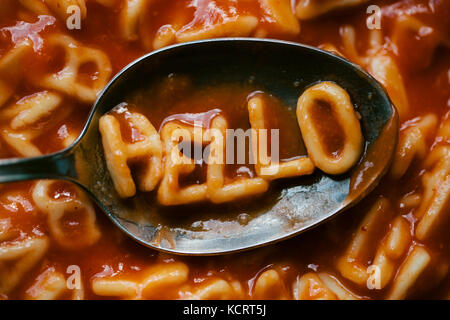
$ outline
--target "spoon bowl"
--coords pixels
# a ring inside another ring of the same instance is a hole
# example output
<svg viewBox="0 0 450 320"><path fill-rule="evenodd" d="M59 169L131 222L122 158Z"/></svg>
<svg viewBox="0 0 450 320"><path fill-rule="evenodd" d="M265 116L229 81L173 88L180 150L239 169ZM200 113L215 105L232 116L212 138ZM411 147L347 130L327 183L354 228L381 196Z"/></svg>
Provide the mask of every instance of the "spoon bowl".
<svg viewBox="0 0 450 320"><path fill-rule="evenodd" d="M0 183L34 179L61 179L68 180L82 187L108 216L112 222L133 239L149 247L166 252L185 255L214 255L240 251L265 245L291 237L312 228L354 205L372 190L386 172L393 157L397 141L397 114L382 86L358 66L341 57L319 49L291 42L261 39L230 38L199 41L176 45L152 52L134 61L114 77L99 96L82 133L70 147L56 153L34 158L0 160ZM101 116L123 101L124 97L144 84L172 73L187 75L198 86L227 83L245 83L250 81L278 97L286 106L296 106L298 98L306 88L320 81L333 81L346 90L361 116L361 126L366 144L365 152L357 166L348 173L340 176L331 176L318 172L310 178L299 178L284 188L275 204L248 222L225 232L220 228L211 230L156 224L145 218L151 206L142 194L129 199L121 199L115 190L105 162L99 129L99 120Z"/></svg>

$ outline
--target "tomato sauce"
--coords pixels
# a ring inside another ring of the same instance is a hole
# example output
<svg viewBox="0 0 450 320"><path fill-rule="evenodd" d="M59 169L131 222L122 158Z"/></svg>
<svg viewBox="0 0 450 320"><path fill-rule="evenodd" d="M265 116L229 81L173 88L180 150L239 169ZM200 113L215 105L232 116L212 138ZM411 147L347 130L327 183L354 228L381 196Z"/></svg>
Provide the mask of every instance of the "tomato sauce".
<svg viewBox="0 0 450 320"><path fill-rule="evenodd" d="M64 273L69 265L78 265L83 271L83 283L87 299L105 298L94 295L89 282L97 276L120 274L131 277L158 261L185 261L190 268L190 282L199 284L216 275L225 278L233 276L246 288L247 295L251 296L256 277L269 267L276 267L286 284L292 284L297 275L313 271L325 271L337 276L336 259L342 255L364 215L377 198L384 196L396 206L405 194L424 191L420 180L424 170L420 160L414 160L408 171L400 181L394 181L387 175L375 191L356 207L307 233L287 241L245 253L216 257L189 258L166 255L144 247L127 238L97 209L97 221L102 235L99 241L93 245L78 251L69 251L52 242L43 263L29 272L14 291L9 294L8 298L22 298L25 291L35 283L35 279L48 267ZM214 1L212 6L207 5L210 1L199 1L197 8L188 0L172 0L169 6L165 0L154 0L146 9L146 15L139 27L147 39L142 47L139 42L126 42L121 39L118 25L120 6L108 10L92 1L87 2L88 13L81 30L68 31L59 19L26 13L16 1L9 1L0 12L0 56L7 52L27 36L32 38L34 54L20 69L24 69L25 78L57 70L64 62L64 55L60 49L47 46L45 39L47 35L56 32L67 34L85 45L100 49L108 55L115 73L132 61L151 50L151 42L160 27L169 24L190 27L209 24L219 19L229 19L234 15L252 14L258 17L270 37L292 40L315 46L331 44L342 50L340 28L348 23L355 27L358 51L365 52L369 45L364 6L329 14L311 21L301 21L301 31L299 36L286 35L280 32L254 1L232 1ZM449 49L441 45L434 49L438 37L448 38L450 16L448 2L412 0L394 4L390 1L374 1L383 8L382 15L385 37L392 41L395 17L409 12L434 29L431 34L400 34L396 44L384 48L400 67L410 106L407 120L431 113L444 120L449 111L449 80L450 58ZM197 113L216 109L227 118L230 128L248 128L247 97L260 88L244 87L216 87L208 94L199 90L193 90L188 80L176 83L170 78L153 92L134 96L128 103L132 111L134 106L148 117L157 130L168 116L176 114ZM35 209L32 199L33 181L1 185L0 190L0 219L7 219L12 226L13 240L25 239L28 235L40 236L49 233L46 215ZM87 118L91 106L64 95L64 107L70 109L69 115L33 141L44 154L62 149L66 130L79 133ZM282 160L306 154L296 122L294 110L280 106L275 97L269 97L273 110L288 110L271 127L285 126L280 135ZM412 240L427 247L431 253L433 261L450 262L448 219L442 222L434 236L424 242ZM429 270L412 294L411 298L440 298L448 294L450 283L448 277L439 284L433 283L433 270ZM387 289L375 291L360 287L342 277L338 280L362 297L383 298ZM10 99L11 103L41 90L21 80ZM370 247L366 248L368 264L389 226L387 222L374 236ZM49 196L58 199L72 196L71 185L61 182L52 189ZM228 176L253 176L252 166L243 165L228 171ZM411 223L412 229L416 221L410 208L395 209ZM17 157L17 153L1 143L1 158ZM258 200L268 205L280 196L280 192L272 192ZM69 231L76 227L76 218L69 215L64 225ZM127 140L140 140L129 128L121 128ZM252 203L242 202L233 206L251 211ZM197 214L211 210L210 206L194 207ZM230 209L225 205L215 209L218 215ZM337 142L333 140L329 152L335 152ZM161 298L173 298L170 293L161 292ZM92 71L86 66L85 74ZM93 79L84 79L85 84ZM325 111L320 113L322 119Z"/></svg>

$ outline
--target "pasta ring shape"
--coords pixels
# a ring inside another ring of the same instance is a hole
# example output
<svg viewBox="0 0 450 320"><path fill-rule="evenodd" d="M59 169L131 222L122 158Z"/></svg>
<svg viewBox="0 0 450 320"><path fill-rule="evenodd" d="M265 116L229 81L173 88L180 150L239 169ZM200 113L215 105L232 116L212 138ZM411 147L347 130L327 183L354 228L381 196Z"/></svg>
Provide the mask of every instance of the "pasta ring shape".
<svg viewBox="0 0 450 320"><path fill-rule="evenodd" d="M48 223L52 237L57 241L59 245L67 249L80 249L92 245L100 238L101 234L97 226L95 210L91 202L87 199L85 195L77 191L76 198L64 199L54 199L48 195L49 188L54 181L50 180L39 180L35 185L32 193L32 197L38 208L48 215ZM80 212L85 215L85 230L82 237L77 237L77 241L74 241L64 230L61 225L61 220L63 219L66 212L75 211L84 210Z"/></svg>
<svg viewBox="0 0 450 320"><path fill-rule="evenodd" d="M65 60L65 64L61 70L52 74L45 74L42 78L34 79L36 85L60 91L77 98L83 102L90 103L94 102L97 96L107 83L112 72L111 64L108 57L103 51L96 49L83 46L71 37L60 34L53 34L46 39L50 45L63 47L66 55ZM90 86L78 81L79 70L81 66L88 63L94 63L98 70L98 74Z"/></svg>
<svg viewBox="0 0 450 320"><path fill-rule="evenodd" d="M333 82L325 81L308 88L298 99L297 112L297 118L305 144L307 148L309 156L317 167L328 174L341 174L345 172L355 165L359 159L363 150L363 137L359 121L351 103L350 98L345 90ZM345 136L345 143L338 157L334 157L328 154L325 150L320 135L315 126L311 118L311 109L315 106L315 102L320 99L328 102L334 114L335 119L342 129Z"/></svg>

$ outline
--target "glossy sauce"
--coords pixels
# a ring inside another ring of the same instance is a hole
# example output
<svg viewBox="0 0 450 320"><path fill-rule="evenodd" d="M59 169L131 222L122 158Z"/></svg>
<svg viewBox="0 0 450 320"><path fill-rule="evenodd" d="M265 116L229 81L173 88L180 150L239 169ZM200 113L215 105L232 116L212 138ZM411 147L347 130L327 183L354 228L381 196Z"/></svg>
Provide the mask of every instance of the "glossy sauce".
<svg viewBox="0 0 450 320"><path fill-rule="evenodd" d="M176 121L190 125L198 123L204 128L209 128L212 120L218 114L222 115L227 121L229 129L241 129L245 131L251 128L248 118L248 99L256 94L261 94L265 102L265 109L266 129L279 129L280 155L280 160L285 161L296 157L305 155L306 151L304 146L296 119L294 106L286 106L277 98L250 85L240 84L225 84L217 86L196 88L181 76L170 75L165 79L156 82L163 83L155 88L143 89L126 100L131 110L135 110L145 115L154 126L160 130L165 123ZM234 152L235 158L233 164L227 165L227 170L233 177L241 172L253 172L253 166L250 162L248 157L250 149L248 138L246 142L245 162L242 166L237 163L237 152ZM268 151L270 156L270 134L268 134Z"/></svg>
<svg viewBox="0 0 450 320"><path fill-rule="evenodd" d="M212 86L203 86L197 87L182 75L171 74L166 77L132 93L109 113L119 119L124 140L128 142L139 142L139 133L134 133L133 127L126 120L128 112L137 112L144 115L160 132L165 124L172 121L178 122L192 126L196 125L206 129L210 128L212 119L219 114L227 120L228 129L242 129L245 133L250 127L248 115L248 100L255 95L262 96L264 103L264 113L266 129L279 129L279 161L287 161L307 154L296 119L295 106L288 106L276 97L247 84L228 83ZM161 206L157 203L155 191L143 195L149 204L148 218L153 224L162 226L169 225L173 228L202 229L207 230L231 227L236 224L241 224L243 215L245 224L274 205L278 200L282 191L286 186L280 183L267 192L258 196L219 205L204 203L180 206L173 208ZM199 145L192 142L181 141L178 145L181 151L190 150L190 154L184 154L196 161L196 168L191 174L181 174L179 181L180 187L206 183L207 165L203 156L197 160L198 154L195 149L203 155L207 144ZM230 183L240 178L252 178L257 176L250 156L251 150L250 140L247 136L245 140L245 163L238 163L238 139L234 138L234 158L228 157L233 162L225 164L225 183ZM270 133L268 133L268 151L270 156ZM130 161L133 165L136 169L136 162Z"/></svg>
<svg viewBox="0 0 450 320"><path fill-rule="evenodd" d="M119 274L133 278L140 271L158 261L185 261L189 266L191 283L201 283L215 276L227 278L232 276L243 284L250 296L257 275L271 266L278 269L286 285L292 284L297 275L312 271L327 272L338 276L335 266L336 260L342 254L368 207L381 195L396 205L405 194L422 191L421 180L422 170L421 161L415 161L401 181L392 181L387 175L375 191L357 207L325 224L299 237L265 248L242 254L207 258L185 258L163 255L139 245L124 237L98 209L97 218L102 236L97 244L79 251L66 251L53 243L41 266L32 270L9 297L21 299L45 268L52 268L64 273L68 265L78 265L83 271L83 281L88 299L101 298L92 293L89 280L99 276ZM0 10L0 56L11 49L21 36L15 27L24 19L26 33L34 34L36 54L20 68L27 70L26 76L46 72L61 64L62 58L57 48L51 48L39 40L54 32L62 32L68 34L84 44L102 49L109 57L115 73L127 64L150 50L135 42L126 42L120 39L117 22L120 8L107 9L89 0L87 5L89 13L81 30L68 32L61 20L48 18L41 19L20 9L17 1L6 1L4 9ZM410 105L408 120L432 112L442 120L448 112L448 95L450 59L449 51L441 46L432 51L430 36L420 36L416 34L406 34L401 36L398 46L386 49L400 67ZM237 13L252 13L262 20L271 37L293 40L315 46L331 43L338 48L343 48L339 29L348 23L355 27L358 47L362 52L368 47L368 31L365 25L366 7L355 8L310 21L301 21L301 34L295 37L281 34L256 6L256 1L239 1L239 5L231 5ZM135 104L145 110L152 110L150 120L157 129L168 114L164 107L171 104L170 114L202 112L225 105L233 105L237 116L229 121L230 127L247 126L246 96L258 88L243 91L235 90L230 96L225 89L216 91L213 98L199 103L200 94L182 101L173 98L190 91L188 85L159 91L155 99L165 102L159 105L145 99L136 98ZM49 233L45 215L34 208L31 195L33 182L21 182L2 186L0 194L0 218L9 220L17 241L33 235L40 236ZM155 0L147 9L148 18L144 20L143 27L149 43L160 26L168 24L208 24L208 10L218 11L222 1L217 1L209 8L201 5L196 9L188 0L173 0L169 7L166 0ZM373 1L383 8L383 32L391 39L395 18L409 12L448 38L449 22L448 1L433 1L413 0L396 3L389 1ZM61 121L35 141L43 153L61 150L65 129L80 132L91 106L65 96L64 105L72 110L68 121ZM448 221L444 221L434 237L424 243L431 253L433 260L450 261ZM421 279L421 284L413 290L412 298L440 298L448 296L450 285L448 277L439 286L432 282L433 269ZM340 282L363 297L383 298L387 290L375 291L359 287L340 277ZM18 86L11 100L15 101L39 90L22 81ZM366 249L367 263L387 230L387 223L371 239L372 246ZM56 198L66 196L69 185L63 184L50 193ZM15 152L2 144L0 154L2 158L18 156ZM396 209L414 225L415 221L410 208ZM295 157L299 150L295 149L285 152ZM161 292L160 297L173 297L170 292ZM247 204L236 204L237 207L252 208ZM265 197L261 201L274 201ZM433 10L428 10L429 3Z"/></svg>

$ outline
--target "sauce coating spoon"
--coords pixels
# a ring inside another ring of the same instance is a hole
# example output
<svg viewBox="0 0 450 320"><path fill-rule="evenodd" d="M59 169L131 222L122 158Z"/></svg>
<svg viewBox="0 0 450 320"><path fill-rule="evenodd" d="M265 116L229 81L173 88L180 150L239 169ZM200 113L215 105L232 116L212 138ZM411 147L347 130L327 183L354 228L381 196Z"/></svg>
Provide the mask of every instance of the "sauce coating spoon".
<svg viewBox="0 0 450 320"><path fill-rule="evenodd" d="M59 152L34 158L0 160L0 183L37 179L61 179L73 182L86 191L111 220L118 227L133 239L149 247L166 252L185 255L214 255L240 251L273 243L301 233L321 223L354 205L368 194L377 184L388 169L397 144L398 124L396 111L381 85L358 66L341 57L319 49L296 43L274 40L246 38L226 38L205 40L171 46L150 53L132 62L114 77L99 96L81 134L71 146ZM221 230L199 230L190 226L183 227L157 224L142 219L150 205L140 195L130 199L121 199L115 190L105 162L99 129L99 118L121 102L127 93L152 79L172 73L181 73L190 77L197 84L221 83L226 82L242 83L250 78L257 84L278 97L287 105L296 105L299 96L308 86L321 81L333 81L346 90L361 116L360 122L365 141L365 151L357 166L344 175L334 176L319 173L307 183L302 183L302 177L298 178L298 183L284 188L276 204L247 223L241 224L225 235Z"/></svg>

